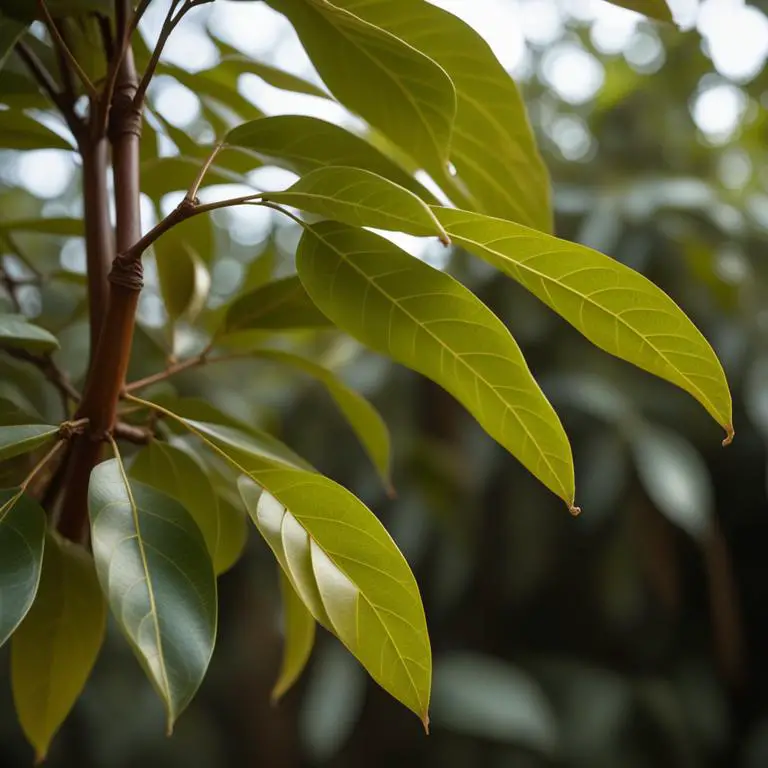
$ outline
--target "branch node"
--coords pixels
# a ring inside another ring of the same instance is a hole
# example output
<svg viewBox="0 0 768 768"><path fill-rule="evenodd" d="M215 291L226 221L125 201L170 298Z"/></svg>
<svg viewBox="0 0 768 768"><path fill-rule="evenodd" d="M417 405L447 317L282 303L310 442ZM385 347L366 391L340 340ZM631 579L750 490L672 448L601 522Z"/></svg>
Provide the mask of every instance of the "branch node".
<svg viewBox="0 0 768 768"><path fill-rule="evenodd" d="M142 119L141 110L135 107L132 96L134 86L130 85L117 89L114 94L111 109L109 115L109 137L113 142L121 136L127 134L132 134L140 138L142 131Z"/></svg>
<svg viewBox="0 0 768 768"><path fill-rule="evenodd" d="M143 288L143 267L140 259L134 259L125 254L120 254L113 261L111 270L108 277L110 283L122 286L130 290L138 292Z"/></svg>

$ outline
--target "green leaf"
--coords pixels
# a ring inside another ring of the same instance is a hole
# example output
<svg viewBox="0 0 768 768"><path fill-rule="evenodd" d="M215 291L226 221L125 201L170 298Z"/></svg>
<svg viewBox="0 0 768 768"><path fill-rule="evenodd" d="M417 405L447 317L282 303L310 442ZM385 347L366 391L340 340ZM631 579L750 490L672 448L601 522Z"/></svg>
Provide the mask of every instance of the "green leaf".
<svg viewBox="0 0 768 768"><path fill-rule="evenodd" d="M309 328L326 328L331 326L330 322L317 308L309 297L297 276L291 276L267 283L237 298L230 306L224 319L223 331L229 333L245 330L293 330Z"/></svg>
<svg viewBox="0 0 768 768"><path fill-rule="evenodd" d="M519 347L500 320L484 304L452 277L425 264L377 235L333 222L322 222L307 228L296 253L297 269L310 297L340 328L373 349L432 379L455 397L475 416L481 426L574 511L574 469L569 443L559 419L529 371Z"/></svg>
<svg viewBox="0 0 768 768"><path fill-rule="evenodd" d="M616 5L628 9L640 14L659 20L667 22L673 22L673 17L670 8L665 0L606 0Z"/></svg>
<svg viewBox="0 0 768 768"><path fill-rule="evenodd" d="M89 506L92 546L99 580L115 617L166 707L169 733L175 721L192 699L206 672L214 647L217 618L216 583L210 556L199 528L191 516L178 501L144 484L128 480L119 457L97 465L91 475L89 487Z"/></svg>
<svg viewBox="0 0 768 768"><path fill-rule="evenodd" d="M0 13L0 70L13 50L14 46L26 29L26 24L9 18L5 18ZM3 90L3 96L6 94Z"/></svg>
<svg viewBox="0 0 768 768"><path fill-rule="evenodd" d="M0 230L11 231L30 232L56 235L64 237L82 237L84 233L84 220L80 218L53 217L49 218L6 220L0 221Z"/></svg>
<svg viewBox="0 0 768 768"><path fill-rule="evenodd" d="M25 453L31 452L55 436L59 430L58 426L39 424L29 424L14 426L0 426L0 462Z"/></svg>
<svg viewBox="0 0 768 768"><path fill-rule="evenodd" d="M22 150L49 149L73 150L73 148L67 141L47 127L17 110L1 110L0 115L0 148Z"/></svg>
<svg viewBox="0 0 768 768"><path fill-rule="evenodd" d="M443 170L448 164L452 125L456 112L456 95L453 84L445 71L432 60L397 37L324 0L269 0L270 5L288 17L322 79L339 101L383 133L428 171Z"/></svg>
<svg viewBox="0 0 768 768"><path fill-rule="evenodd" d="M307 663L313 647L315 634L315 620L302 602L285 573L280 569L280 589L282 598L284 635L284 647L282 663L278 679L272 691L272 699L277 702L293 685L301 674Z"/></svg>
<svg viewBox="0 0 768 768"><path fill-rule="evenodd" d="M381 416L371 403L344 383L341 379L332 372L320 365L300 356L278 350L264 349L256 349L253 356L285 364L308 374L322 383L352 427L380 475L387 489L392 492L390 469L391 459L391 450L389 432Z"/></svg>
<svg viewBox="0 0 768 768"><path fill-rule="evenodd" d="M156 260L161 295L172 323L181 318L193 321L205 305L211 282L211 277L204 263L192 247L182 240L175 238L171 235L155 242Z"/></svg>
<svg viewBox="0 0 768 768"><path fill-rule="evenodd" d="M330 166L317 169L304 176L285 191L264 193L263 199L287 205L355 226L368 227L402 232L418 236L437 236L444 244L449 245L448 236L426 204L410 191L380 176L365 170L347 167Z"/></svg>
<svg viewBox="0 0 768 768"><path fill-rule="evenodd" d="M513 223L469 212L435 207L435 212L454 242L485 260L520 283L564 318L598 347L678 386L692 395L726 431L728 443L733 435L731 397L721 364L707 341L672 299L645 277L626 266L592 249L555 238Z"/></svg>
<svg viewBox="0 0 768 768"><path fill-rule="evenodd" d="M203 162L202 158L181 155L169 157L153 158L141 163L142 190L154 200L158 200L168 193L181 190L186 191L190 186ZM246 180L243 174L258 167L260 163L259 159L242 156L242 160L247 160L243 167L247 166L247 170L242 173L214 164L206 171L205 185L222 184L244 184Z"/></svg>
<svg viewBox="0 0 768 768"><path fill-rule="evenodd" d="M239 549L233 549L229 540L222 534L225 522L222 518L218 500L205 468L186 451L167 443L153 441L137 454L130 468L131 477L171 496L181 503L200 528L213 561L214 570L218 575L230 568L240 554Z"/></svg>
<svg viewBox="0 0 768 768"><path fill-rule="evenodd" d="M313 117L294 115L281 115L255 120L236 127L228 133L225 140L228 145L250 150L265 158L300 174L325 166L346 166L367 170L389 179L411 191L429 202L435 202L434 197L397 163L364 139L336 125Z"/></svg>
<svg viewBox="0 0 768 768"><path fill-rule="evenodd" d="M51 740L71 710L87 681L103 641L106 623L106 605L98 583L92 559L83 549L54 535L48 535L46 543L44 560L37 597L26 617L12 638L11 649L11 681L15 706L23 731L35 750L37 763L45 759Z"/></svg>
<svg viewBox="0 0 768 768"><path fill-rule="evenodd" d="M30 609L38 589L45 541L46 515L42 508L36 501L25 495L21 489L0 489L0 648L8 640Z"/></svg>
<svg viewBox="0 0 768 768"><path fill-rule="evenodd" d="M553 226L548 172L539 153L520 92L485 40L465 22L446 11L422 0L335 0L335 4L390 32L430 57L447 72L454 84L457 95L457 111L452 133L450 155L458 176L453 177L445 173L435 179L458 204L463 194L455 194L457 186L468 199L472 208L485 213L515 220L538 229L550 231Z"/></svg>
<svg viewBox="0 0 768 768"><path fill-rule="evenodd" d="M29 351L40 352L48 352L59 348L59 343L53 335L44 329L29 323L22 317L17 315L0 314L0 347L25 349Z"/></svg>
<svg viewBox="0 0 768 768"><path fill-rule="evenodd" d="M239 485L246 506L305 605L315 618L336 634L381 686L427 722L431 674L431 653L423 609L416 582L407 563L380 522L360 500L331 480L316 473L293 467L265 451L251 449L234 430L184 419L169 411L137 398L131 398L182 423L244 475ZM254 482L266 490L259 501L260 492Z"/></svg>

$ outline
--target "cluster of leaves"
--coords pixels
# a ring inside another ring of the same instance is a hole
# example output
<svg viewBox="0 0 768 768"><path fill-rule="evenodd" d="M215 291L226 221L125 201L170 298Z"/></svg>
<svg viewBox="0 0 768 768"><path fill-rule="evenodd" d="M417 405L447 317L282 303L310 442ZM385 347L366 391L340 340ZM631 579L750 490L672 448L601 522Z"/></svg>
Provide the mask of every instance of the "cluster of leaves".
<svg viewBox="0 0 768 768"><path fill-rule="evenodd" d="M301 177L293 186L203 205L190 195L175 227L158 225L142 248L153 244L174 356L177 329L199 318L202 341L194 355L127 385L122 416L152 439L125 463L118 429L110 439L114 456L94 469L89 486L90 551L64 539L49 526L46 472L83 424L67 420L78 395L51 357L60 344L55 335L14 313L0 316L0 349L11 358L37 367L64 397L64 423L47 425L15 402L3 409L0 455L20 481L2 496L0 519L0 643L11 637L13 689L22 727L41 756L80 693L102 643L107 603L167 707L169 729L194 695L206 672L217 634L216 577L237 561L245 537L242 503L280 564L287 646L275 696L287 690L307 663L317 622L336 635L378 683L428 723L432 656L418 587L403 556L378 520L363 503L266 432L230 420L209 405L174 399L149 401L131 394L193 366L249 356L269 360L318 378L343 412L389 488L389 435L377 410L324 367L296 353L288 332L337 329L434 381L461 402L487 432L576 513L573 459L567 435L509 331L484 303L454 278L413 257L374 230L400 232L464 249L522 285L600 348L678 386L697 399L731 438L731 397L719 362L703 336L670 298L646 278L597 251L554 237L547 171L537 150L518 88L477 33L455 16L420 0L268 0L291 23L328 90L226 50L220 65L194 75L160 62L158 70L194 87L220 140L205 148L148 109L142 161L143 189L158 206L164 194L205 184L247 182L247 174L261 164L287 168ZM296 274L272 280L269 267L228 304L202 315L210 280L201 249L207 211L232 205L265 206L295 219L304 230L295 255ZM69 140L34 118L49 108L13 48L21 34L51 71L55 70L55 39L48 45L26 30L27 19L13 3L4 3L1 77L7 109L0 113L0 147L74 149ZM306 116L257 117L235 87L242 73L252 73L278 87L337 101L366 123L364 135ZM65 37L88 82L98 87L107 76L106 61L92 49L93 24L110 24L108 2L48 3L49 14L67 24ZM0 232L12 260L35 263L18 245L15 233L79 234L79 220L2 220ZM20 280L4 268L2 278L16 310ZM175 142L179 155L158 157L157 132ZM668 20L666 4L642 2L635 9ZM137 62L146 69L152 57L133 36ZM29 468L24 459L41 449L44 455Z"/></svg>

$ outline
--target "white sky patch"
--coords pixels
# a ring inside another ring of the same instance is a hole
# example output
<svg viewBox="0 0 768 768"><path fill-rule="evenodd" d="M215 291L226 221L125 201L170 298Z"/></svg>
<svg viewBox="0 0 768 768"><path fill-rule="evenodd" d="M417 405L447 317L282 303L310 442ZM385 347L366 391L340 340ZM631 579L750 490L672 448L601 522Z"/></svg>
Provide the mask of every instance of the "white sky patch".
<svg viewBox="0 0 768 768"><path fill-rule="evenodd" d="M187 87L168 77L158 77L157 81L153 83L154 93L154 106L156 110L167 122L176 127L183 128L194 122L201 115L201 106L199 98Z"/></svg>
<svg viewBox="0 0 768 768"><path fill-rule="evenodd" d="M518 22L527 41L533 45L542 46L550 45L560 39L565 30L564 19L559 7L548 0L525 0L519 5L518 15Z"/></svg>
<svg viewBox="0 0 768 768"><path fill-rule="evenodd" d="M547 51L542 59L541 74L544 81L562 100L575 105L586 103L596 95L602 86L605 75L602 63L594 56L576 43L566 42L557 45Z"/></svg>
<svg viewBox="0 0 768 768"><path fill-rule="evenodd" d="M746 108L747 100L743 92L736 86L726 83L722 83L705 88L696 96L692 106L692 116L698 128L714 143L725 143L730 139L737 129L743 114Z"/></svg>
<svg viewBox="0 0 768 768"><path fill-rule="evenodd" d="M19 181L30 193L40 198L47 199L58 197L64 192L72 179L75 169L75 164L71 153L63 150L49 149L25 151L19 155L17 169Z"/></svg>

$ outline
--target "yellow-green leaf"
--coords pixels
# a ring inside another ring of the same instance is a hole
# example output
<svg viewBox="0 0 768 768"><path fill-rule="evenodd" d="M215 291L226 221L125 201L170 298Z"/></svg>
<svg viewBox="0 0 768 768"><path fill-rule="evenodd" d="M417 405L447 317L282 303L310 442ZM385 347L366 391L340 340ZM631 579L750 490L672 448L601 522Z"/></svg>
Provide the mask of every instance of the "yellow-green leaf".
<svg viewBox="0 0 768 768"><path fill-rule="evenodd" d="M11 678L14 702L23 731L35 750L38 762L45 758L49 745L78 698L90 674L103 641L106 621L106 604L98 583L92 559L82 548L50 534L46 542L44 563L37 596L32 607L11 641Z"/></svg>
<svg viewBox="0 0 768 768"><path fill-rule="evenodd" d="M673 22L673 17L669 6L665 0L607 0L607 1L619 6L658 20L669 22Z"/></svg>
<svg viewBox="0 0 768 768"><path fill-rule="evenodd" d="M731 397L722 367L708 342L672 299L645 277L626 266L592 249L553 237L510 222L460 210L435 207L435 212L455 242L512 277L558 313L598 347L678 386L695 397L726 431L728 441L733 435Z"/></svg>
<svg viewBox="0 0 768 768"><path fill-rule="evenodd" d="M166 708L169 734L175 721L192 699L204 677L213 651L217 621L216 581L210 556L199 528L191 516L177 500L143 483L128 480L119 457L97 465L91 473L88 498L93 552L99 581L115 617Z"/></svg>
<svg viewBox="0 0 768 768"><path fill-rule="evenodd" d="M397 37L324 0L269 0L270 5L288 17L318 72L331 92L342 103L388 137L429 172L445 168L448 161L452 126L456 111L456 95L453 84L444 70L429 58Z"/></svg>
<svg viewBox="0 0 768 768"><path fill-rule="evenodd" d="M272 692L272 699L276 701L284 695L293 685L301 674L310 656L314 642L315 632L315 620L302 602L285 572L280 569L280 589L282 600L284 636L283 658L279 675Z"/></svg>
<svg viewBox="0 0 768 768"><path fill-rule="evenodd" d="M368 171L350 167L330 166L317 169L305 175L285 191L265 193L262 199L287 205L355 226L397 231L419 236L436 236L447 245L448 237L428 206L413 193L389 180Z"/></svg>
<svg viewBox="0 0 768 768"><path fill-rule="evenodd" d="M464 21L424 0L335 0L335 4L390 32L430 57L447 72L454 84L457 96L457 110L452 133L450 154L457 176L445 174L435 179L458 205L465 196L473 209L492 215L508 218L545 231L551 231L552 223L549 175L537 147L520 92L485 40Z"/></svg>
<svg viewBox="0 0 768 768"><path fill-rule="evenodd" d="M0 314L0 347L20 348L36 352L48 352L58 348L59 344L56 338L46 330L28 322L22 316L6 314Z"/></svg>
<svg viewBox="0 0 768 768"><path fill-rule="evenodd" d="M38 424L27 425L0 426L0 461L4 461L18 455L32 451L54 437L59 432L59 427L50 425Z"/></svg>
<svg viewBox="0 0 768 768"><path fill-rule="evenodd" d="M22 489L0 489L0 648L14 632L29 610L37 592L41 569L45 539L46 519L45 512L37 502L22 493Z"/></svg>
<svg viewBox="0 0 768 768"><path fill-rule="evenodd" d="M322 222L306 229L296 254L298 272L311 298L336 325L371 348L432 379L459 400L475 417L481 426L574 511L574 469L569 442L558 417L531 374L516 342L498 318L473 294L453 278L410 256L392 243L372 233L334 222Z"/></svg>

